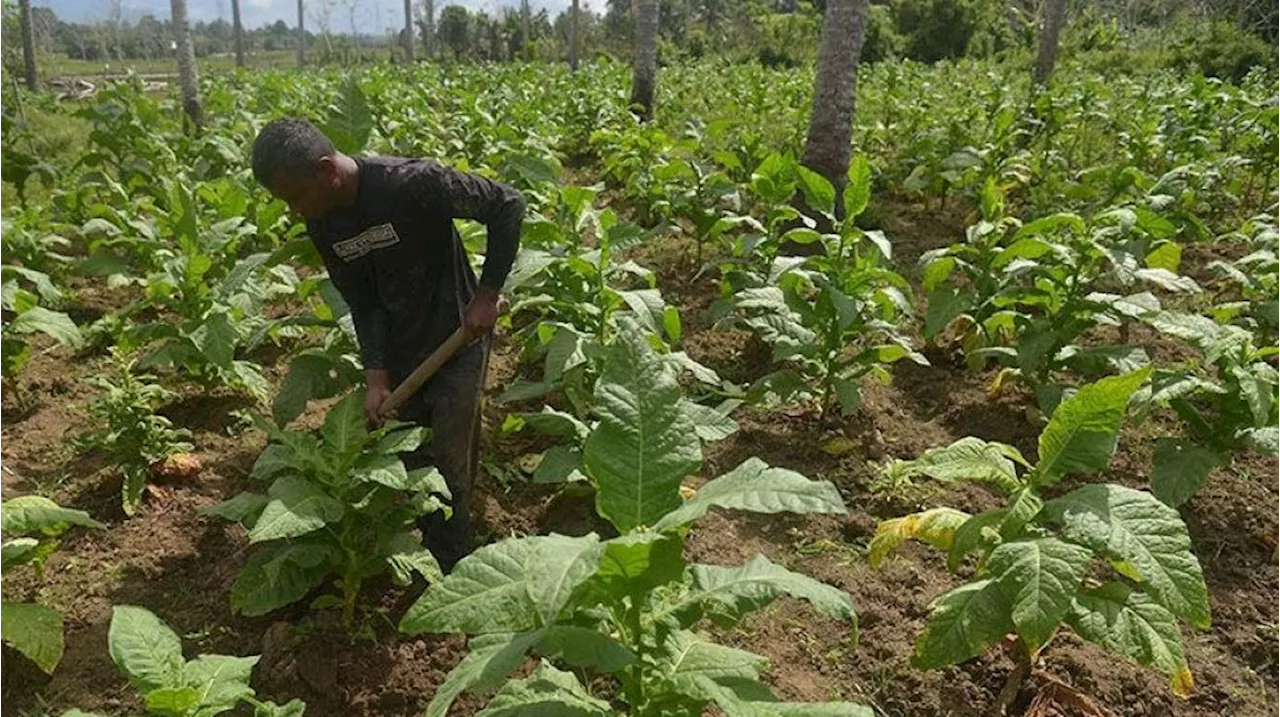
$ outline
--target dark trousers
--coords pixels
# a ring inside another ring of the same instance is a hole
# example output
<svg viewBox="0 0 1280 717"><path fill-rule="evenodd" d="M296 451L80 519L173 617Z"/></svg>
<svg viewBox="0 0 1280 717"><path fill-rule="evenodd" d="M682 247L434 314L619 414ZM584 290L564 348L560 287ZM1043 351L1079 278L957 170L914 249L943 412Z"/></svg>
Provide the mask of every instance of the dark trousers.
<svg viewBox="0 0 1280 717"><path fill-rule="evenodd" d="M482 395L490 341L486 336L463 349L439 370L398 412L399 419L428 427L433 435L421 448L402 456L407 469L433 465L441 472L452 494L452 515L447 521L442 510L424 516L417 521L426 546L431 550L445 572L449 572L457 561L470 552L472 539L469 515L472 490L478 463Z"/></svg>

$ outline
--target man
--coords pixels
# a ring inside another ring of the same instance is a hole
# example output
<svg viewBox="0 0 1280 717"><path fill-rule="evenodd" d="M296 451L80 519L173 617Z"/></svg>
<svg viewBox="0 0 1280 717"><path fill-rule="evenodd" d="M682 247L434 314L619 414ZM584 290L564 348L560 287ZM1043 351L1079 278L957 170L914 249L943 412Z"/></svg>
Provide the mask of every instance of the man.
<svg viewBox="0 0 1280 717"><path fill-rule="evenodd" d="M256 179L306 221L308 234L322 257L331 278L351 309L366 377L365 413L371 426L386 419L383 404L393 389L460 325L472 342L449 361L398 412L399 417L431 428L432 437L426 446L404 458L407 468L435 463L453 495L453 516L447 521L437 512L420 521L425 541L446 571L470 550L469 499L477 462L481 398L491 331L499 314L499 294L516 255L525 207L522 195L511 187L427 161L387 157L351 157L337 151L326 136L305 119L288 118L272 121L260 131L253 148L252 165ZM477 219L488 227L485 264L478 282L453 222L455 218Z"/></svg>

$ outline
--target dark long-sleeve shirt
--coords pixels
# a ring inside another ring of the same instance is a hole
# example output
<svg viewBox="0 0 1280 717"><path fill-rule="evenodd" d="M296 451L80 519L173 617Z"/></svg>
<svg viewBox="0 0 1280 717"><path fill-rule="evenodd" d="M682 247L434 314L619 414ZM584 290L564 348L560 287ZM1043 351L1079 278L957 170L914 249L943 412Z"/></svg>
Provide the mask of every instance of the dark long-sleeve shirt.
<svg viewBox="0 0 1280 717"><path fill-rule="evenodd" d="M465 307L475 293L477 282L453 219L476 219L488 228L486 255L479 284L500 291L516 256L525 206L523 196L512 187L428 161L386 157L355 157L359 170L358 192L353 205L307 221L308 234L319 251L333 281L351 309L365 369L389 369L399 381L460 326Z"/></svg>

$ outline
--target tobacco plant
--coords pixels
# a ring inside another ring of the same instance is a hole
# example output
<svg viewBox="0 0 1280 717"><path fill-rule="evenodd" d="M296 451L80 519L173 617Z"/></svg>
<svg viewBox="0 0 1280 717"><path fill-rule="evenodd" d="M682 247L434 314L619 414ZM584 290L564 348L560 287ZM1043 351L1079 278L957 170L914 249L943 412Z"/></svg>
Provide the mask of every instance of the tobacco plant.
<svg viewBox="0 0 1280 717"><path fill-rule="evenodd" d="M231 711L242 705L252 707L254 717L302 717L306 704L297 698L282 706L269 701L259 701L250 683L252 671L260 656L239 657L205 653L190 661L183 657L181 640L177 634L154 614L145 608L127 605L117 605L112 608L112 617L108 631L108 649L114 663L128 678L130 684L143 699L147 713L161 717L209 717Z"/></svg>
<svg viewBox="0 0 1280 717"><path fill-rule="evenodd" d="M766 659L745 651L717 644L694 629L704 616L729 625L785 594L804 599L829 617L853 623L856 617L848 594L758 556L739 568L686 563L682 553L690 524L715 507L759 512L840 513L845 506L833 486L750 458L730 472L701 486L687 501L681 498L681 482L701 465L700 438L683 410L673 368L650 350L640 335L627 333L610 349L607 372L595 389L600 422L586 439L581 468L595 487L597 511L617 529L619 537L549 535L508 539L476 550L410 608L399 625L404 632L464 632L470 636L469 653L449 675L428 706L427 715L443 716L462 691L483 692L498 686L532 652L554 662L613 677L620 688L615 696L592 694L576 675L544 663L530 677L506 682L483 714L522 714L537 708L549 714L620 715L614 703L623 702L632 715L698 715L711 703L732 715L871 715L870 709L846 703L804 704L780 702L759 679Z"/></svg>
<svg viewBox="0 0 1280 717"><path fill-rule="evenodd" d="M340 607L344 623L350 626L355 615L360 588L366 580L389 571L399 584L408 584L415 572L433 583L440 578L440 567L412 530L417 518L447 508L440 500L449 496L443 477L433 468L406 470L399 454L417 449L426 438L426 429L393 422L371 432L366 427L361 394L357 391L333 405L317 431L288 430L260 416L257 423L272 439L251 470L250 480L268 485L264 493L245 491L200 513L242 523L248 530L249 545L257 546L231 587L231 610L249 616L261 615L298 601L331 579L339 596L321 596L311 605Z"/></svg>
<svg viewBox="0 0 1280 717"><path fill-rule="evenodd" d="M1062 402L1038 439L1039 461L1030 464L1014 446L967 437L892 468L899 475L923 475L941 481L977 482L1002 496L1005 505L973 515L950 508L937 508L881 522L868 553L873 567L907 539L917 539L946 552L950 570L960 572L968 555L977 552L977 563L967 582L933 599L925 629L916 641L913 664L924 669L939 669L974 658L1013 634L1012 650L1019 667L1011 679L1025 679L1032 661L1063 627L1113 653L1168 675L1172 691L1183 697L1193 690L1193 678L1186 659L1178 622L1185 621L1202 630L1210 625L1209 601L1201 567L1180 515L1150 493L1114 484L1089 483L1052 499L1043 495L1068 475L1098 472L1106 468L1132 395L1150 377L1150 367L1108 378L1086 386Z"/></svg>
<svg viewBox="0 0 1280 717"><path fill-rule="evenodd" d="M192 450L189 431L175 427L168 418L157 413L158 409L176 399L177 395L156 382L153 375L137 372L137 361L115 350L113 356L116 378L93 376L87 380L104 392L89 404L87 412L93 426L75 440L82 448L99 450L122 475L121 503L126 516L133 516L140 506L148 480L158 466L171 457Z"/></svg>
<svg viewBox="0 0 1280 717"><path fill-rule="evenodd" d="M94 528L104 527L85 512L62 507L42 496L24 496L4 501L0 506L0 533L5 538L0 553L0 570L6 572L23 565L33 568L38 580L43 578L44 563L60 544L60 536L74 526ZM64 651L63 618L56 610L38 603L4 600L0 605L0 638L47 673L52 673L61 660Z"/></svg>

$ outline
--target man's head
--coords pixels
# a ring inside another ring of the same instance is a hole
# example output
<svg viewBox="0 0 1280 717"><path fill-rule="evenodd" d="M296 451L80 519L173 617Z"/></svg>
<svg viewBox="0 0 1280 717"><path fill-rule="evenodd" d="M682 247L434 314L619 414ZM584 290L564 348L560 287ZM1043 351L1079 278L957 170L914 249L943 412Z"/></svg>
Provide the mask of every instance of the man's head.
<svg viewBox="0 0 1280 717"><path fill-rule="evenodd" d="M348 196L346 170L349 159L336 150L331 141L317 128L308 121L300 118L282 118L268 123L257 136L252 153L252 168L256 179L274 195L287 203L292 211L308 218L322 216L343 203Z"/></svg>

